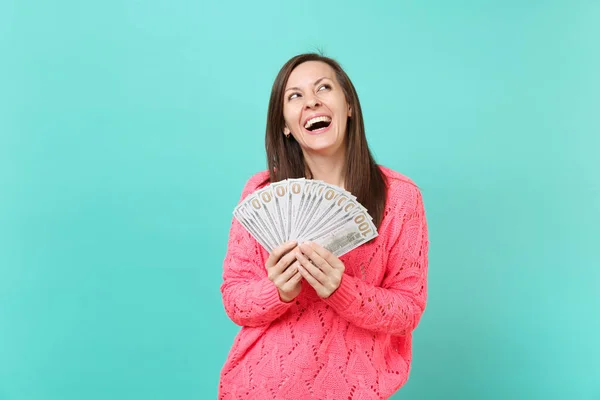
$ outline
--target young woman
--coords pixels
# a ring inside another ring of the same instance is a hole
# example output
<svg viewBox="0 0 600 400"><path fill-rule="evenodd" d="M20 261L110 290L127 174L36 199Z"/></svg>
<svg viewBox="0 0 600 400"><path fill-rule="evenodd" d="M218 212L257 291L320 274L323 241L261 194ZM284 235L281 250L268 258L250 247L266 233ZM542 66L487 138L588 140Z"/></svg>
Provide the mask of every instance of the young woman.
<svg viewBox="0 0 600 400"><path fill-rule="evenodd" d="M229 317L242 328L237 336L221 373L219 399L387 399L407 381L411 363L412 332L418 324L426 304L428 255L428 233L422 197L418 188L409 178L375 163L367 144L359 99L351 80L335 60L315 54L303 54L292 58L281 69L273 85L268 112L266 135L266 150L269 169L251 176L242 192L242 199L267 184L290 178L318 179L351 192L368 211L378 229L379 236L338 258L316 243L287 243L269 253L234 219L232 225L224 265L222 291L224 306Z"/></svg>

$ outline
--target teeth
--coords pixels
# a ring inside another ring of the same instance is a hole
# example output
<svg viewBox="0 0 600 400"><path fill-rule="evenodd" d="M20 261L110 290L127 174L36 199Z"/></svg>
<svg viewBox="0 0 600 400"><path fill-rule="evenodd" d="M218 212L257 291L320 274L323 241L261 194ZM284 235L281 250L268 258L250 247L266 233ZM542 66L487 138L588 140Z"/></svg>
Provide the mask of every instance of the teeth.
<svg viewBox="0 0 600 400"><path fill-rule="evenodd" d="M307 129L311 127L314 123L323 121L324 122L331 122L331 118L327 116L319 116L321 117L316 117L311 119L306 122L304 127Z"/></svg>

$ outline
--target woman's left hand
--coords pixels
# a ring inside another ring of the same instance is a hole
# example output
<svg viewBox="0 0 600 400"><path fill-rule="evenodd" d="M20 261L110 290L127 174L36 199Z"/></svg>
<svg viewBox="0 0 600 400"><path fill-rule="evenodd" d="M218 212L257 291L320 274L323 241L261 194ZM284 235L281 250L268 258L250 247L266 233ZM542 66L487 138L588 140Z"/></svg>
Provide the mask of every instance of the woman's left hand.
<svg viewBox="0 0 600 400"><path fill-rule="evenodd" d="M310 242L306 242L299 246L301 253L296 257L300 264L298 268L303 277L315 290L321 298L328 298L340 285L345 269L344 264L332 253L316 243Z"/></svg>

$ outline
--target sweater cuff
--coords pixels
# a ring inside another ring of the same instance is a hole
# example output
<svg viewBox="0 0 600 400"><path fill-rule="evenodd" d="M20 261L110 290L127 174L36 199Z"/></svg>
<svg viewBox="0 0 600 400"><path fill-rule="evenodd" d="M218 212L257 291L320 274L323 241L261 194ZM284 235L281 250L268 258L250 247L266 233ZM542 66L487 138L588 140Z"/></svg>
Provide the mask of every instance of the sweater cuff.
<svg viewBox="0 0 600 400"><path fill-rule="evenodd" d="M293 301L288 303L282 301L279 295L279 293L275 285L266 277L262 279L259 291L257 292L258 303L262 308L270 314L281 314L287 310L293 303Z"/></svg>
<svg viewBox="0 0 600 400"><path fill-rule="evenodd" d="M358 295L355 282L356 278L350 275L344 274L341 282L339 287L327 298L322 300L324 301L335 309L338 310L343 309L347 309L352 303L358 299Z"/></svg>

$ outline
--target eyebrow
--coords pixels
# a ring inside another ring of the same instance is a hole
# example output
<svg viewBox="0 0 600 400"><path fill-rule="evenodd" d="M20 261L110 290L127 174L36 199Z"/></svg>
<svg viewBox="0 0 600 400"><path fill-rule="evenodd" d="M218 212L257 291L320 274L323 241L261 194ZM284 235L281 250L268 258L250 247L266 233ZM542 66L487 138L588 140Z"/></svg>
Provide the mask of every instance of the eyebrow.
<svg viewBox="0 0 600 400"><path fill-rule="evenodd" d="M312 85L314 86L318 85L321 81L325 79L330 79L326 77L322 77L315 81L316 82ZM300 91L301 90L297 87L293 87L286 89L284 93L291 90L296 90Z"/></svg>

